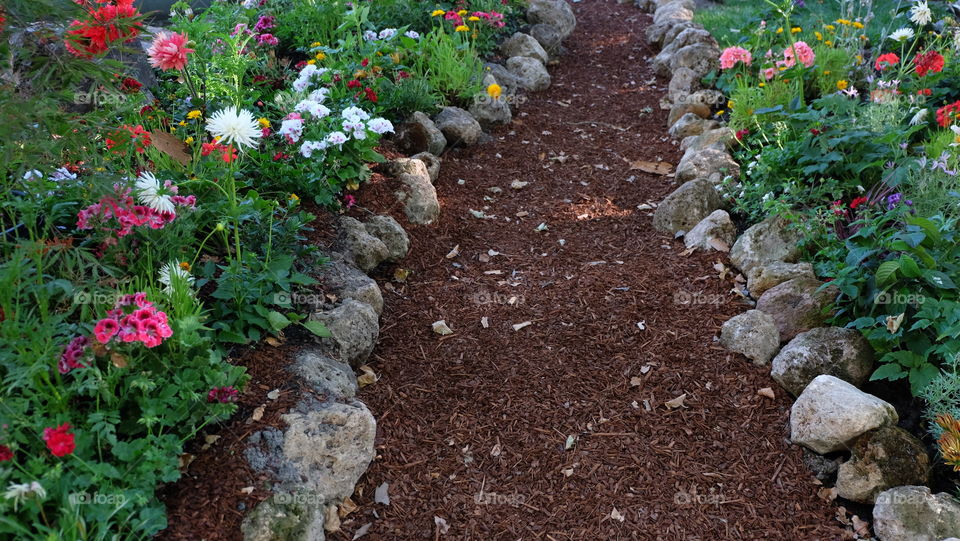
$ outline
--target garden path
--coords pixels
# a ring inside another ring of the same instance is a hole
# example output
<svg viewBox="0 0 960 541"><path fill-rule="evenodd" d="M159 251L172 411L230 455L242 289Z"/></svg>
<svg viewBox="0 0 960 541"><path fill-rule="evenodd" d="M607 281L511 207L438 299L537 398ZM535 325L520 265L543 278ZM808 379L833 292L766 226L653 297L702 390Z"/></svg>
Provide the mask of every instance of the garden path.
<svg viewBox="0 0 960 541"><path fill-rule="evenodd" d="M373 365L382 378L361 393L379 421L378 458L360 483L359 510L343 522L345 540L362 525L374 522L365 538L387 540L428 538L581 540L594 539L838 539L843 533L832 504L818 498L813 478L801 461L801 452L786 442L790 401L762 369L724 351L713 340L722 322L744 309L714 265L726 256L683 253L683 244L652 229L649 206L673 190L672 179L631 168L638 161L678 161L680 150L665 137L665 113L657 105L666 87L650 71L644 29L650 18L632 6L608 0L574 3L579 23L560 65L552 68L553 86L516 109L514 123L495 132L493 143L447 153L437 186L444 212L438 225L411 229L412 255L401 265L412 272L408 280L384 291L387 305L381 339ZM389 482L390 506L373 503L375 487ZM455 333L444 338L430 330L432 322L443 319ZM776 388L776 400L757 394L764 387ZM521 189L510 188L514 180L530 183ZM683 297L712 302L681 304ZM490 219L475 218L470 212L482 210ZM667 403L680 397L683 405L673 409ZM436 517L450 526L443 536ZM458 245L459 256L446 257Z"/></svg>

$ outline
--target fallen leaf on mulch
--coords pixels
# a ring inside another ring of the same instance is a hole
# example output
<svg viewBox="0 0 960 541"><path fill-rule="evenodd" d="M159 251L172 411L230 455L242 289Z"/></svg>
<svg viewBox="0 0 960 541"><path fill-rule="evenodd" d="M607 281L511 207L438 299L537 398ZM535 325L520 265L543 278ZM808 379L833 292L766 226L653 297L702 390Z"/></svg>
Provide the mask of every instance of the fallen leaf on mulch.
<svg viewBox="0 0 960 541"><path fill-rule="evenodd" d="M265 342L269 345L273 347L278 347L282 345L282 344L277 338L270 336L272 337L268 337L263 341Z"/></svg>
<svg viewBox="0 0 960 541"><path fill-rule="evenodd" d="M564 449L567 450L573 448L576 442L576 437L572 435L569 435L566 440L565 443Z"/></svg>
<svg viewBox="0 0 960 541"><path fill-rule="evenodd" d="M179 456L178 461L178 467L181 472L185 472L189 465L194 461L196 457L192 454L188 453L184 453Z"/></svg>
<svg viewBox="0 0 960 541"><path fill-rule="evenodd" d="M460 246L458 243L446 256L447 259L452 259L456 257L460 254Z"/></svg>
<svg viewBox="0 0 960 541"><path fill-rule="evenodd" d="M671 400L667 401L664 405L671 409L675 409L685 406L684 402L688 394L685 393Z"/></svg>
<svg viewBox="0 0 960 541"><path fill-rule="evenodd" d="M672 172L673 166L667 162L653 162L642 160L639 160L630 162L630 170L640 170L647 173L662 175L666 175Z"/></svg>
<svg viewBox="0 0 960 541"><path fill-rule="evenodd" d="M326 507L325 511L324 530L330 533L340 532L341 528L341 524L340 517L337 510L337 507L331 505Z"/></svg>
<svg viewBox="0 0 960 541"><path fill-rule="evenodd" d="M489 328L489 321L487 317L485 316L481 318L481 324L484 329Z"/></svg>
<svg viewBox="0 0 960 541"><path fill-rule="evenodd" d="M542 232L548 230L548 225L545 223L540 223L535 229L536 232Z"/></svg>
<svg viewBox="0 0 960 541"><path fill-rule="evenodd" d="M858 515L854 515L851 519L853 528L855 533L861 537L866 538L870 537L870 528L869 522L861 520Z"/></svg>
<svg viewBox="0 0 960 541"><path fill-rule="evenodd" d="M450 527L446 520L438 516L434 516L435 525L437 526L437 530L440 535L445 534L449 531Z"/></svg>
<svg viewBox="0 0 960 541"><path fill-rule="evenodd" d="M201 451L204 451L208 449L216 442L221 439L221 435L208 434L204 436L205 443L201 447Z"/></svg>
<svg viewBox="0 0 960 541"><path fill-rule="evenodd" d="M447 335L454 334L452 330L445 322L445 320L440 320L432 323L432 330L436 333L442 335Z"/></svg>
<svg viewBox="0 0 960 541"><path fill-rule="evenodd" d="M631 387L635 387L639 386L643 384L643 379L639 377L635 376L630 378L630 383Z"/></svg>
<svg viewBox="0 0 960 541"><path fill-rule="evenodd" d="M759 389L757 392L758 395L766 397L771 399L775 399L775 394L772 388L768 387L764 387L766 388Z"/></svg>
<svg viewBox="0 0 960 541"><path fill-rule="evenodd" d="M371 527L373 523L367 523L360 527L355 533L352 539L355 540L367 534Z"/></svg>
<svg viewBox="0 0 960 541"><path fill-rule="evenodd" d="M266 405L261 405L254 410L251 416L247 421L248 424L254 422L258 421L262 419L265 412Z"/></svg>
<svg viewBox="0 0 960 541"><path fill-rule="evenodd" d="M639 330L646 330L646 325L645 320L641 320L636 323L636 327L637 326Z"/></svg>
<svg viewBox="0 0 960 541"><path fill-rule="evenodd" d="M579 465L579 463L574 463L574 464L569 467L570 468L562 469L561 472L565 477L569 477L573 475L575 467Z"/></svg>
<svg viewBox="0 0 960 541"><path fill-rule="evenodd" d="M375 493L375 503L386 505L390 505L389 488L389 483L385 482L376 488Z"/></svg>
<svg viewBox="0 0 960 541"><path fill-rule="evenodd" d="M379 379L373 369L367 365L363 365L358 369L363 373L357 377L357 383L361 388L374 383Z"/></svg>
<svg viewBox="0 0 960 541"><path fill-rule="evenodd" d="M532 325L532 321L526 321L521 323L512 325L514 331L518 331L528 326Z"/></svg>
<svg viewBox="0 0 960 541"><path fill-rule="evenodd" d="M818 490L817 495L820 499L824 500L829 502L835 500L838 496L836 488L827 488L825 487Z"/></svg>
<svg viewBox="0 0 960 541"><path fill-rule="evenodd" d="M492 449L490 453L491 457L499 457L502 452L502 448L501 444L498 438L497 442Z"/></svg>
<svg viewBox="0 0 960 541"><path fill-rule="evenodd" d="M280 394L280 390L279 389L275 389L267 393L267 398L271 400L275 400L279 398Z"/></svg>
<svg viewBox="0 0 960 541"><path fill-rule="evenodd" d="M712 247L716 250L722 252L730 252L730 247L727 243L720 239L715 238L711 238L706 242Z"/></svg>
<svg viewBox="0 0 960 541"><path fill-rule="evenodd" d="M620 522L624 522L626 517L622 514L614 507L611 512L609 517L613 520L619 521Z"/></svg>
<svg viewBox="0 0 960 541"><path fill-rule="evenodd" d="M512 189L519 190L529 185L529 182L526 182L518 180L513 180L510 186Z"/></svg>
<svg viewBox="0 0 960 541"><path fill-rule="evenodd" d="M248 494L246 495L252 494L254 490L254 486L248 486L243 488L239 491L243 494Z"/></svg>
<svg viewBox="0 0 960 541"><path fill-rule="evenodd" d="M338 514L341 518L345 517L359 508L354 501L348 496L338 507Z"/></svg>
<svg viewBox="0 0 960 541"><path fill-rule="evenodd" d="M719 272L719 276L720 280L724 280L727 275L729 268L721 262L717 261L712 267Z"/></svg>
<svg viewBox="0 0 960 541"><path fill-rule="evenodd" d="M405 282L411 273L411 271L406 269L401 268L397 268L394 272L394 280L401 283Z"/></svg>

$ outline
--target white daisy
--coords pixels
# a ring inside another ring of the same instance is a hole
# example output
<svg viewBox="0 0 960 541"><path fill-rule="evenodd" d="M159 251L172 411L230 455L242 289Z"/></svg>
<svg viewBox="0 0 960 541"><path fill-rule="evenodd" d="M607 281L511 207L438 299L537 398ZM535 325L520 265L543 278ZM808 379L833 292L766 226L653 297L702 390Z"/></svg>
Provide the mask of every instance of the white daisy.
<svg viewBox="0 0 960 541"><path fill-rule="evenodd" d="M950 144L951 147L955 147L960 146L960 126L954 125L950 126L950 128L955 134L954 142Z"/></svg>
<svg viewBox="0 0 960 541"><path fill-rule="evenodd" d="M928 109L924 108L916 112L909 122L910 125L917 125L921 124L926 123L927 118L928 114Z"/></svg>
<svg viewBox="0 0 960 541"><path fill-rule="evenodd" d="M903 42L913 38L915 34L914 30L907 27L898 29L889 35L889 39L899 42Z"/></svg>
<svg viewBox="0 0 960 541"><path fill-rule="evenodd" d="M175 279L179 283L184 283L192 287L194 283L194 278L189 271L180 264L176 262L170 262L162 266L159 271L158 277L158 281L165 286L164 290L167 294L173 292L173 283Z"/></svg>
<svg viewBox="0 0 960 541"><path fill-rule="evenodd" d="M165 193L165 188L157 178L150 172L144 171L138 177L135 186L139 201L150 208L159 212L171 213L175 212L175 206L171 199L170 195Z"/></svg>
<svg viewBox="0 0 960 541"><path fill-rule="evenodd" d="M922 26L929 24L932 20L932 14L930 9L926 0L919 2L910 8L910 19L915 25Z"/></svg>
<svg viewBox="0 0 960 541"><path fill-rule="evenodd" d="M14 500L14 509L24 499L35 496L42 500L46 497L46 491L38 481L34 481L28 484L10 484L4 494L4 498L8 500Z"/></svg>
<svg viewBox="0 0 960 541"><path fill-rule="evenodd" d="M262 131L255 116L249 111L234 107L223 109L213 114L207 121L207 131L219 138L219 142L225 144L234 143L238 145L253 148L257 146L258 140L262 135Z"/></svg>

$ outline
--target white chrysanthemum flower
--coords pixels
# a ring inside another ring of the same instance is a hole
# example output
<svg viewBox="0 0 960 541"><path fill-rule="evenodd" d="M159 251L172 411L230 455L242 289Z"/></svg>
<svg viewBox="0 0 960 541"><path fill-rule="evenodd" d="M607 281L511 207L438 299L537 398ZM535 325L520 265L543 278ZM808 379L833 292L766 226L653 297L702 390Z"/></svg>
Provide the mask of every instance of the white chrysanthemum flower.
<svg viewBox="0 0 960 541"><path fill-rule="evenodd" d="M10 484L4 494L5 500L14 500L14 509L24 499L35 496L42 500L46 498L46 492L42 485L36 481L26 484Z"/></svg>
<svg viewBox="0 0 960 541"><path fill-rule="evenodd" d="M367 123L367 127L372 131L380 135L387 133L394 133L394 127L390 121L386 119L382 118L374 118Z"/></svg>
<svg viewBox="0 0 960 541"><path fill-rule="evenodd" d="M955 147L960 146L960 126L953 125L949 128L955 133L954 142L950 144L951 147Z"/></svg>
<svg viewBox="0 0 960 541"><path fill-rule="evenodd" d="M916 35L913 29L906 27L898 29L889 35L889 39L898 42L904 42L911 39Z"/></svg>
<svg viewBox="0 0 960 541"><path fill-rule="evenodd" d="M164 193L164 187L158 179L150 172L144 171L138 177L135 186L139 201L144 205L159 212L171 213L175 212L175 207L169 194Z"/></svg>
<svg viewBox="0 0 960 541"><path fill-rule="evenodd" d="M225 144L231 143L252 148L256 147L259 139L262 135L262 130L255 116L249 111L234 107L223 109L213 114L207 121L207 130L215 137L219 137L218 142Z"/></svg>
<svg viewBox="0 0 960 541"><path fill-rule="evenodd" d="M916 112L913 116L909 122L909 124L913 126L926 123L929 110L924 108Z"/></svg>
<svg viewBox="0 0 960 541"><path fill-rule="evenodd" d="M409 30L404 34L405 36L415 40L420 38L420 34L418 32L411 30Z"/></svg>
<svg viewBox="0 0 960 541"><path fill-rule="evenodd" d="M158 275L158 281L165 286L164 290L167 294L173 292L173 283L175 279L179 283L184 283L191 287L194 285L194 278L188 270L182 265L176 262L171 262L163 265L160 269Z"/></svg>
<svg viewBox="0 0 960 541"><path fill-rule="evenodd" d="M929 24L932 20L932 14L930 9L926 0L919 2L910 8L910 19L915 25L922 26Z"/></svg>

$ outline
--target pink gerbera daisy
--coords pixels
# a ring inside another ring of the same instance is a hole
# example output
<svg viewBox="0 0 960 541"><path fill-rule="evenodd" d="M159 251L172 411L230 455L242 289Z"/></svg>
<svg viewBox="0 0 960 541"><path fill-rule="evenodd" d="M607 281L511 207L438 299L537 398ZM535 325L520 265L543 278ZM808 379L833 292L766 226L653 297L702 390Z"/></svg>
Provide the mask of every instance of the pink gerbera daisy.
<svg viewBox="0 0 960 541"><path fill-rule="evenodd" d="M148 51L149 63L154 67L165 71L170 70L183 70L187 62L187 54L195 50L186 47L188 40L187 36L184 34L161 32L155 38Z"/></svg>

